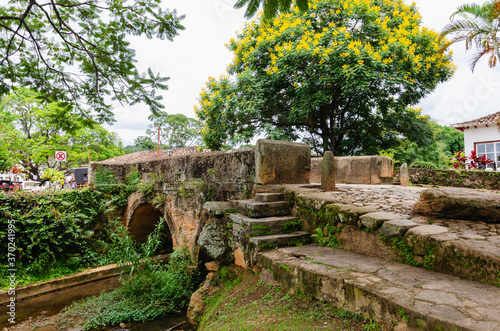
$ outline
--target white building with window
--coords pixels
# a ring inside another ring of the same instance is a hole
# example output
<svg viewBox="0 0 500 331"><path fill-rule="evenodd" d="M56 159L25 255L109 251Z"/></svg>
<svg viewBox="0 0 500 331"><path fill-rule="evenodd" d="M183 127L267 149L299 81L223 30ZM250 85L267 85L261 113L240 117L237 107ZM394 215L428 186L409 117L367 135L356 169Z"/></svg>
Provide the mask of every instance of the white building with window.
<svg viewBox="0 0 500 331"><path fill-rule="evenodd" d="M472 150L476 150L477 155L481 156L485 154L487 158L495 161L494 168L500 172L500 111L480 118L465 122L451 125L454 129L464 132L464 143L466 156L469 156Z"/></svg>

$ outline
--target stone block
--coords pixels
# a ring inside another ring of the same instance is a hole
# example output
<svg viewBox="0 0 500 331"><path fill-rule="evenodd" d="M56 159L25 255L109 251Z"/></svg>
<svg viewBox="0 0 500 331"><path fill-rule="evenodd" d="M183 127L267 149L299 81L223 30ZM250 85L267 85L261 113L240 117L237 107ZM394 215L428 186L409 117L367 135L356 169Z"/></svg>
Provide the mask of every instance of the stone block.
<svg viewBox="0 0 500 331"><path fill-rule="evenodd" d="M288 223L296 221L299 218L290 216L275 217L257 218L257 219L248 217L240 214L231 214L230 218L233 223L233 230L236 224L241 226L241 231L245 231L244 232L243 236L269 232L275 233L284 231L283 226Z"/></svg>
<svg viewBox="0 0 500 331"><path fill-rule="evenodd" d="M278 141L265 139L261 139L257 141L255 149L255 176L257 184L309 184L311 165L311 158L310 149L307 144L282 141Z"/></svg>
<svg viewBox="0 0 500 331"><path fill-rule="evenodd" d="M486 223L500 223L500 194L491 192L483 192L469 189L457 188L441 188L437 189L429 189L422 192L420 199L414 206L414 212L423 215L447 219L464 219L478 221L482 221Z"/></svg>
<svg viewBox="0 0 500 331"><path fill-rule="evenodd" d="M226 211L234 209L234 208L233 204L229 202L217 201L213 201L211 202L207 202L203 205L203 209L207 211L211 214L217 217L223 217Z"/></svg>
<svg viewBox="0 0 500 331"><path fill-rule="evenodd" d="M419 226L419 224L414 222L410 220L395 220L393 221L388 221L384 222L380 229L380 233L389 238L393 237L397 237L402 238L405 233L411 228Z"/></svg>
<svg viewBox="0 0 500 331"><path fill-rule="evenodd" d="M219 271L220 269L220 263L217 261L213 261L205 263L205 266L208 271Z"/></svg>
<svg viewBox="0 0 500 331"><path fill-rule="evenodd" d="M400 171L400 180L401 186L408 187L409 185L409 176L408 167L407 163L405 163L401 166Z"/></svg>
<svg viewBox="0 0 500 331"><path fill-rule="evenodd" d="M199 236L197 243L204 252L210 257L216 260L222 260L228 252L228 248L226 234L227 228L225 223L220 221L212 221L204 226Z"/></svg>
<svg viewBox="0 0 500 331"><path fill-rule="evenodd" d="M266 202L261 202L253 200L234 200L233 203L236 207L241 213L251 217L260 218L264 217L277 216L288 215L291 211L290 204L288 201Z"/></svg>
<svg viewBox="0 0 500 331"><path fill-rule="evenodd" d="M255 195L255 200L261 202L274 202L283 201L284 199L284 194L280 193L258 193L256 194Z"/></svg>
<svg viewBox="0 0 500 331"><path fill-rule="evenodd" d="M449 231L446 227L435 225L422 225L409 229L404 236L404 239L408 246L412 249L413 253L419 255L423 255L427 254L427 247L430 247L432 243L432 236L441 234L446 233Z"/></svg>
<svg viewBox="0 0 500 331"><path fill-rule="evenodd" d="M331 191L335 189L335 175L336 171L335 166L335 159L333 154L331 151L327 151L324 155L322 163L321 172L321 189L325 191Z"/></svg>
<svg viewBox="0 0 500 331"><path fill-rule="evenodd" d="M381 156L351 156L349 157L335 157L336 179L336 183L359 184L393 184L393 161L389 158ZM319 183L321 180L321 167L320 165L324 158L313 158L311 161L312 166L311 183Z"/></svg>
<svg viewBox="0 0 500 331"><path fill-rule="evenodd" d="M401 215L393 213L387 212L371 212L373 213L368 213L361 216L360 215L360 220L362 224L366 227L370 229L377 229L381 227L383 223L387 221L402 220L403 218Z"/></svg>

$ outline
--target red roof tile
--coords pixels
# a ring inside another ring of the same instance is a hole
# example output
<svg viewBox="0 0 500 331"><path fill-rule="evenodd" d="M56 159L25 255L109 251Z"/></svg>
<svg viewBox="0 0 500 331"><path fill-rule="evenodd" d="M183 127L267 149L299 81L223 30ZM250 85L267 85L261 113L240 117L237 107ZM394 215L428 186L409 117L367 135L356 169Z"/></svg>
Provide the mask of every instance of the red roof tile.
<svg viewBox="0 0 500 331"><path fill-rule="evenodd" d="M157 150L153 150L141 151L133 153L120 156L102 161L99 163L106 164L119 164L134 163L151 161L169 158L168 151L169 150L161 149L159 151L159 156L157 159ZM172 156L185 155L197 153L197 146L191 146L193 147L178 148L172 149Z"/></svg>
<svg viewBox="0 0 500 331"><path fill-rule="evenodd" d="M497 112L480 118L465 122L454 124L450 126L456 129L465 128L467 127L496 123L500 120L500 112Z"/></svg>

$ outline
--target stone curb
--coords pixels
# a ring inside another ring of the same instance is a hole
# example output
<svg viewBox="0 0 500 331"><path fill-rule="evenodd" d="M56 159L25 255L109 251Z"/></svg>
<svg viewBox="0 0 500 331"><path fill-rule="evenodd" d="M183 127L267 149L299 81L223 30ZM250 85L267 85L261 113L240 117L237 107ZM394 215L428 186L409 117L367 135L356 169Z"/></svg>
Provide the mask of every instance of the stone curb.
<svg viewBox="0 0 500 331"><path fill-rule="evenodd" d="M103 279L119 275L120 273L120 269L117 264L112 264L83 271L78 273L53 280L48 281L35 284L32 284L15 289L15 295L16 301L25 299L55 291L57 291L78 285ZM6 289L5 291L0 291L0 304L9 303L11 296ZM159 256L160 259L165 262L171 254L164 254Z"/></svg>

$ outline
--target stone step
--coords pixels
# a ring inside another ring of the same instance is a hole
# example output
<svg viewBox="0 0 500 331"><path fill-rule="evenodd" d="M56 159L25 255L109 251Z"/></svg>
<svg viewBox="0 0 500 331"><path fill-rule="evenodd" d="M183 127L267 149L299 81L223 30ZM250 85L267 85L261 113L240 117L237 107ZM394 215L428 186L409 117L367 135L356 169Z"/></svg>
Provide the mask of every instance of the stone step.
<svg viewBox="0 0 500 331"><path fill-rule="evenodd" d="M291 212L290 204L286 201L270 202L261 202L254 200L234 200L232 202L241 213L247 216L252 217L258 218L274 216L282 216L289 215Z"/></svg>
<svg viewBox="0 0 500 331"><path fill-rule="evenodd" d="M290 247L257 252L257 264L261 270L261 279L267 284L279 285L292 293L300 291L321 300L329 301L335 307L355 313L361 314L376 321L382 321L388 324L399 323L398 330L461 330L500 331L500 288L463 279L377 258L346 251L311 244L301 247Z"/></svg>
<svg viewBox="0 0 500 331"><path fill-rule="evenodd" d="M261 202L273 202L284 201L284 194L282 193L259 193L255 194L255 200Z"/></svg>
<svg viewBox="0 0 500 331"><path fill-rule="evenodd" d="M233 230L236 225L241 226L247 234L252 235L263 233L271 233L290 232L290 230L300 230L301 226L302 225L298 226L297 217L287 216L270 217L260 218L255 219L241 214L230 214L230 218L233 223Z"/></svg>
<svg viewBox="0 0 500 331"><path fill-rule="evenodd" d="M309 233L303 231L291 232L293 233L284 234L270 235L254 237L250 238L250 243L254 244L258 248L271 248L285 246L295 246L298 244L303 244L309 242Z"/></svg>

